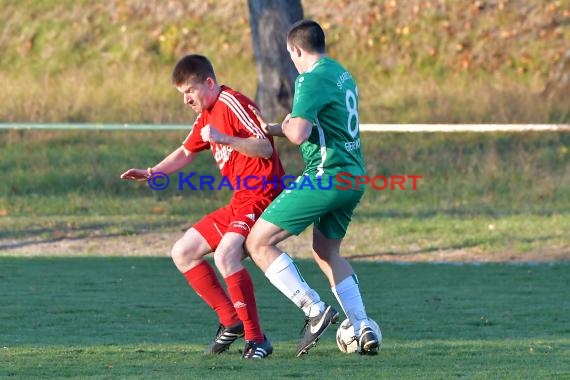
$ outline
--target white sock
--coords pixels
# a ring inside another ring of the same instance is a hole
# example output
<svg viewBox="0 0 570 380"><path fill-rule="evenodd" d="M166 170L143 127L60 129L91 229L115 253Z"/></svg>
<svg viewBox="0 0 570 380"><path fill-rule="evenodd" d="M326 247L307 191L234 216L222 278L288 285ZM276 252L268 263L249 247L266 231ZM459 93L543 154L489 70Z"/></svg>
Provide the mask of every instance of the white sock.
<svg viewBox="0 0 570 380"><path fill-rule="evenodd" d="M273 285L301 309L302 309L306 316L312 317L318 314L324 310L324 303L320 300L320 296L306 283L292 259L284 252L266 269L265 275Z"/></svg>
<svg viewBox="0 0 570 380"><path fill-rule="evenodd" d="M357 279L356 274L352 274L352 275L344 279L331 289L349 320L354 327L354 331L360 331L363 325L368 325L368 320L367 316L360 292Z"/></svg>

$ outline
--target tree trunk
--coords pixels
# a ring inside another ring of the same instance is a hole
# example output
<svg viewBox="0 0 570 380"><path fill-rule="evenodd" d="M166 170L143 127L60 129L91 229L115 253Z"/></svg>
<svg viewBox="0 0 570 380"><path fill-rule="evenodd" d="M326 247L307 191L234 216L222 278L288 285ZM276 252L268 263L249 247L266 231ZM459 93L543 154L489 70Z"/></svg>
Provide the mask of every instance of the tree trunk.
<svg viewBox="0 0 570 380"><path fill-rule="evenodd" d="M257 85L256 102L261 109L262 113L267 120L280 121L291 110L294 88L294 80L298 74L290 58L286 48L286 33L293 23L303 18L303 10L300 0L248 0L249 12L257 71Z"/></svg>

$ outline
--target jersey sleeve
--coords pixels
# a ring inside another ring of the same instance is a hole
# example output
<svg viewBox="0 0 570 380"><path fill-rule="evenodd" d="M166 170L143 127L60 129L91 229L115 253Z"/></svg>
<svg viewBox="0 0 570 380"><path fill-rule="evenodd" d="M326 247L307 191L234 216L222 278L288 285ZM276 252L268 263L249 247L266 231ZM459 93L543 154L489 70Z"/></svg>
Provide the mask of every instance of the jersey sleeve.
<svg viewBox="0 0 570 380"><path fill-rule="evenodd" d="M317 76L304 74L299 76L296 80L295 85L295 90L291 115L291 117L300 117L313 123L317 118L318 113L322 108L326 101L326 97L323 93L324 89Z"/></svg>
<svg viewBox="0 0 570 380"><path fill-rule="evenodd" d="M193 125L192 129L182 144L187 151L193 152L197 152L211 148L209 142L204 142L201 137L200 132L203 127L203 119L200 114L197 118Z"/></svg>
<svg viewBox="0 0 570 380"><path fill-rule="evenodd" d="M237 96L226 91L223 91L220 95L219 100L225 104L225 118L232 129L236 134L236 136L244 138L254 137L260 139L268 138L259 125L258 122L253 113L246 105L250 104L255 107L254 102L247 102L243 99L238 99Z"/></svg>

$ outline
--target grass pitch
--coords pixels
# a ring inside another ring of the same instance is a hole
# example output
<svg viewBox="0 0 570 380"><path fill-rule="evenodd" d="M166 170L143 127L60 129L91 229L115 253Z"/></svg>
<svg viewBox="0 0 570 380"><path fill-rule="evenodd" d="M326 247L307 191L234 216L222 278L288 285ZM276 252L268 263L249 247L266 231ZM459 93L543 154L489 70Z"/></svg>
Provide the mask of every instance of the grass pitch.
<svg viewBox="0 0 570 380"><path fill-rule="evenodd" d="M303 316L292 303L274 289L258 269L247 263L255 282L262 323L274 346L274 353L267 361L251 362L241 361L239 351L244 341L238 341L227 354L216 357L203 357L202 352L217 328L214 315L191 290L168 258L128 257L38 258L0 257L0 378L225 378L356 378L565 378L570 376L570 282L567 276L570 264L512 265L443 265L425 264L403 265L369 262L352 262L361 280L362 292L370 315L381 324L384 336L382 351L376 358L342 354L334 342L334 329L330 329L308 356L300 359L293 357ZM300 266L306 279L319 291L324 299L336 305L324 277L312 261L301 261Z"/></svg>

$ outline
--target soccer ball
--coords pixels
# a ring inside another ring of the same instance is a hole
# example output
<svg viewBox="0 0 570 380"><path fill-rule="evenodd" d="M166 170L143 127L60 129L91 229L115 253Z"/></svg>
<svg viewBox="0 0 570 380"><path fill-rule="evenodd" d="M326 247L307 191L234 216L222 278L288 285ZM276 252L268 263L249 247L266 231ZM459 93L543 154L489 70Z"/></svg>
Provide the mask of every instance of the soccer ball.
<svg viewBox="0 0 570 380"><path fill-rule="evenodd" d="M338 347L341 352L346 353L351 353L358 352L359 348L354 328L349 319L347 317L340 325L337 330L336 335L336 342ZM370 325L376 334L380 341L381 339L381 334L379 326L375 321L369 318Z"/></svg>

